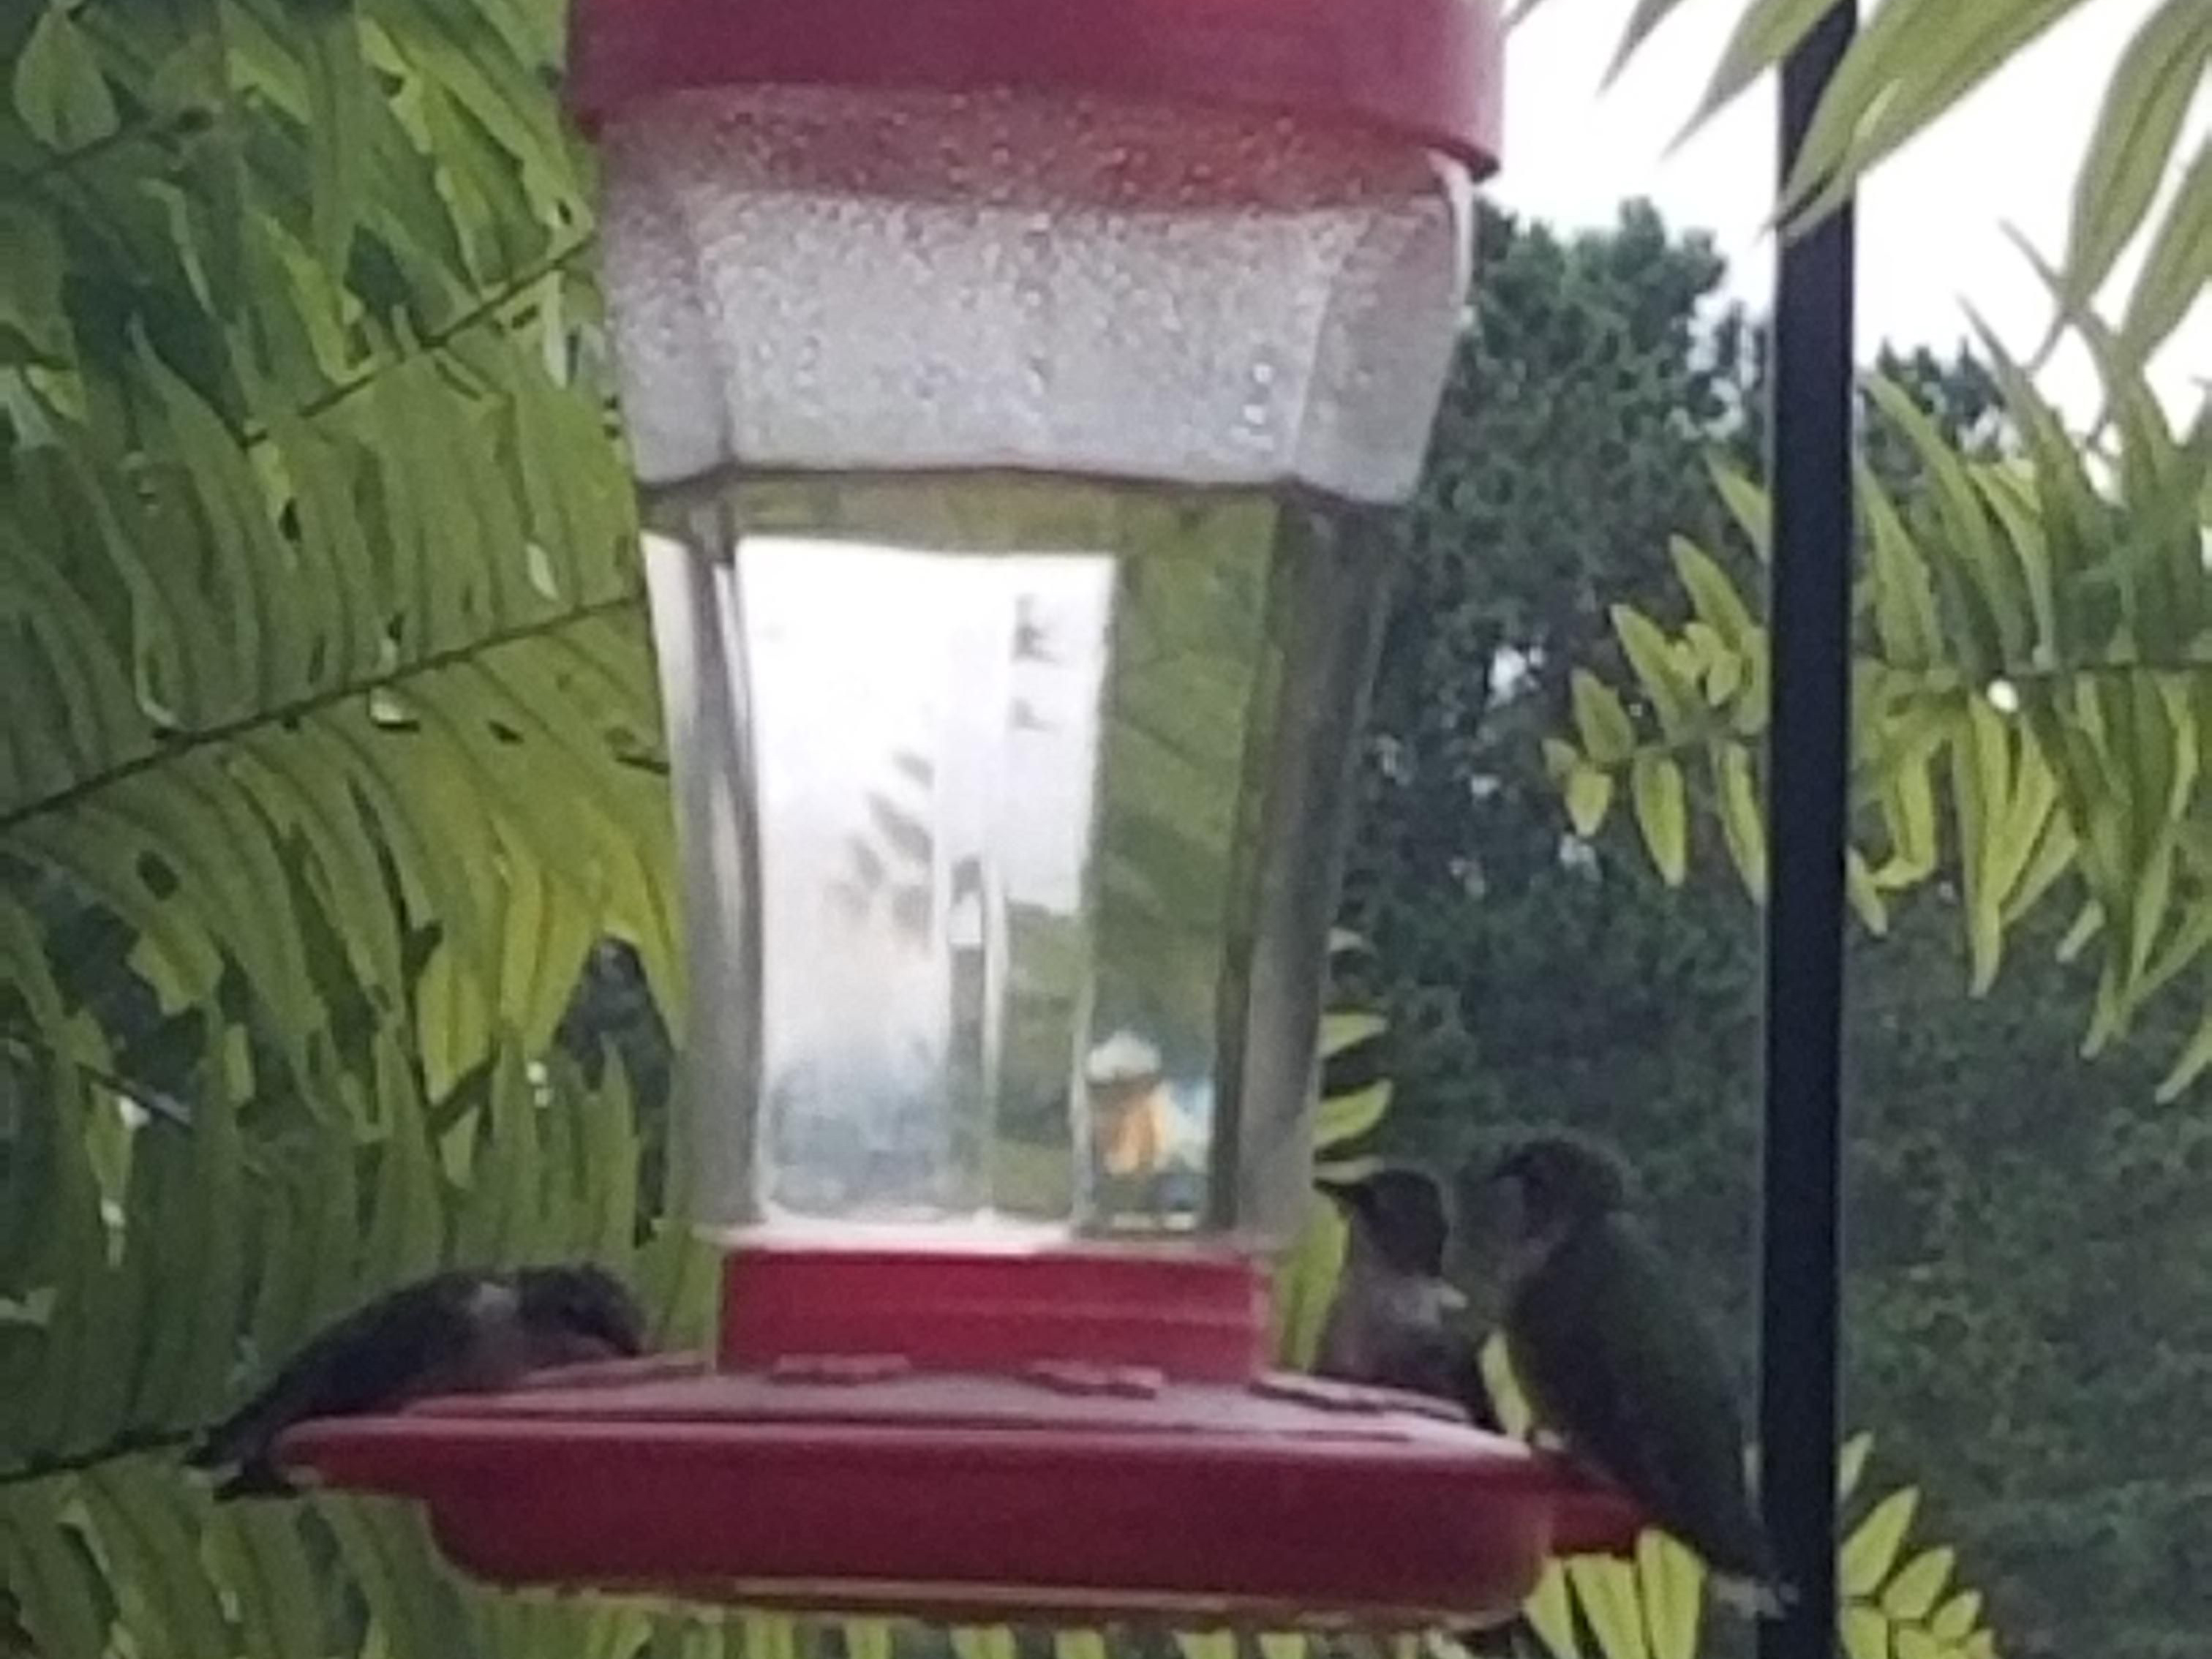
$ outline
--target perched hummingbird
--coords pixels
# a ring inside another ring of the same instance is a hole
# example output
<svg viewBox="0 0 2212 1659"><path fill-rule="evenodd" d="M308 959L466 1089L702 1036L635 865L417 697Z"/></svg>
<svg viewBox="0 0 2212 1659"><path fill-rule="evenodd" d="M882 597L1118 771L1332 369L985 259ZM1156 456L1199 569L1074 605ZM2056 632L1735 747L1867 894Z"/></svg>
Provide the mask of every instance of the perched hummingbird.
<svg viewBox="0 0 2212 1659"><path fill-rule="evenodd" d="M507 1273L471 1269L452 1270L400 1287L340 1320L310 1340L264 1388L203 1436L185 1460L194 1467L238 1466L215 1497L284 1496L295 1490L272 1461L273 1443L290 1425L312 1418L372 1413L434 1395L488 1391L510 1386L529 1371L550 1366L638 1355L644 1346L644 1316L628 1289L596 1264L523 1267Z"/></svg>
<svg viewBox="0 0 2212 1659"><path fill-rule="evenodd" d="M1480 1370L1478 1346L1449 1317L1465 1300L1444 1279L1444 1259L1451 1226L1443 1188L1428 1173L1404 1165L1388 1165L1359 1180L1315 1183L1343 1212L1349 1234L1339 1283L1324 1324L1315 1369L1319 1376L1395 1388L1459 1404L1478 1427L1498 1431L1498 1419Z"/></svg>
<svg viewBox="0 0 2212 1659"><path fill-rule="evenodd" d="M1793 1598L1779 1580L1747 1488L1741 1408L1724 1357L1693 1302L1632 1213L1632 1178L1615 1153L1576 1135L1547 1133L1526 1139L1501 1157L1467 1198L1502 1243L1503 1329L1509 1355L1537 1425L1636 1501L1648 1518L1703 1558L1720 1589L1770 1616Z"/></svg>

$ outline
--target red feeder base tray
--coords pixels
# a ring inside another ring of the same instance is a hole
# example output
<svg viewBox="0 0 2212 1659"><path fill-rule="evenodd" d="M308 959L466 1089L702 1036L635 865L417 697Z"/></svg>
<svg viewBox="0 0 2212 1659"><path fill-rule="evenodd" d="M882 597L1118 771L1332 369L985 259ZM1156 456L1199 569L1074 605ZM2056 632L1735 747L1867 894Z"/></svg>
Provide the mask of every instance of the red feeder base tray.
<svg viewBox="0 0 2212 1659"><path fill-rule="evenodd" d="M1510 1616L1533 1587L1547 1555L1632 1547L1638 1522L1625 1503L1519 1443L1474 1430L1455 1410L1397 1393L1206 1363L1187 1340L1180 1376L1133 1362L1123 1340L1072 1340L1065 1318L1047 1351L1084 1359L1023 1356L996 1319L982 1322L969 1354L867 1352L839 1322L825 1273L875 1285L975 1288L975 1276L1082 1291L1060 1305L1127 1337L1133 1281L1182 1279L1155 1317L1210 1306L1185 1331L1213 1323L1224 1339L1263 1310L1242 1265L1008 1259L932 1275L909 1257L825 1262L820 1255L748 1253L731 1259L720 1370L696 1358L665 1358L547 1373L508 1393L427 1401L395 1414L312 1420L283 1437L281 1456L335 1486L422 1498L442 1548L463 1570L503 1585L562 1585L842 1613L894 1612L956 1620L1075 1622L1156 1619L1179 1626L1401 1628L1485 1623ZM751 1352L745 1333L795 1334L774 1313L802 1285L811 1352ZM962 1328L910 1310L915 1332Z"/></svg>

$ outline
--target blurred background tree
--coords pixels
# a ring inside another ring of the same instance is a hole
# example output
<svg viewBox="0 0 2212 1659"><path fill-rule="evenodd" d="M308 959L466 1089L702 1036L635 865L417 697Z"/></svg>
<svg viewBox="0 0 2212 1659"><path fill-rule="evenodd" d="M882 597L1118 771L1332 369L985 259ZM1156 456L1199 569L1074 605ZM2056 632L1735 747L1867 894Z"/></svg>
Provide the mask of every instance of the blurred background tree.
<svg viewBox="0 0 2212 1659"><path fill-rule="evenodd" d="M2212 1244L2202 1005L2209 921L2204 805L2207 422L2178 434L2107 349L2122 416L2105 486L2004 360L1886 358L1863 415L1865 518L1881 534L1863 585L1855 791L1859 915L1849 980L1849 1407L1925 1481L1937 1526L1980 1565L2017 1651L2178 1653L2207 1613L2201 1589L2165 1543L2203 1536L2206 1471L2174 1456L2212 1359L2198 1286ZM1757 354L1696 238L1671 246L1631 209L1618 234L1559 245L1541 230L1499 252L1455 400L1466 423L1427 500L1400 650L1385 658L1351 915L1376 937L1382 996L1402 1017L1399 1132L1428 1146L1481 1143L1495 1123L1563 1117L1611 1133L1637 1154L1668 1226L1731 1316L1749 1362L1760 939L1752 903L1764 874L1755 749L1765 726L1764 637L1755 621L1764 501L1738 474L1711 488L1706 457L1754 458ZM1671 311L1640 313L1614 276L1632 249L1654 271L1633 292L1677 295ZM1704 762L1734 749L1747 787L1732 799ZM1535 396L1491 400L1483 388L1534 385ZM1674 769L1672 810L1648 771Z"/></svg>

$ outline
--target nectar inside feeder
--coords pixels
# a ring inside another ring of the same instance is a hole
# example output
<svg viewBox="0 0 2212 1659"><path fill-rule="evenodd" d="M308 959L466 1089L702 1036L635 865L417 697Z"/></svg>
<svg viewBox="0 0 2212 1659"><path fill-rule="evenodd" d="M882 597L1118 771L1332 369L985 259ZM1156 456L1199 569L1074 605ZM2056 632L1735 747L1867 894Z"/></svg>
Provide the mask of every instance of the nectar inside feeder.
<svg viewBox="0 0 2212 1659"><path fill-rule="evenodd" d="M1510 1613L1553 1548L1619 1542L1626 1520L1540 1457L1431 1401L1269 1372L1268 1266L1308 1214L1321 984L1362 715L1394 545L1389 509L1413 491L1462 315L1471 179L1493 166L1501 36L1486 0L582 0L573 18L573 97L601 151L607 311L647 527L647 576L667 711L692 978L684 1060L697 1213L724 1246L724 1307L713 1362L615 1369L295 1430L282 1452L335 1485L419 1496L453 1559L494 1582L655 1590L826 1609L1263 1625L1474 1623Z"/></svg>

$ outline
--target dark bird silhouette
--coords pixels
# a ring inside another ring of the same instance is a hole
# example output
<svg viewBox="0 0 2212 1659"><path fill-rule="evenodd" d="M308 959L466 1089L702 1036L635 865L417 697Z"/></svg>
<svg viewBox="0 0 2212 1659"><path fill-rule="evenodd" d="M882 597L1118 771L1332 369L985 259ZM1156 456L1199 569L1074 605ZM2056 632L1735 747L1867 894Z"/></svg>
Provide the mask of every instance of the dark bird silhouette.
<svg viewBox="0 0 2212 1659"><path fill-rule="evenodd" d="M1454 1230L1443 1188L1425 1172L1407 1165L1387 1165L1363 1180L1315 1183L1344 1213L1349 1235L1338 1288L1325 1322L1316 1366L1317 1375L1401 1389L1458 1405L1477 1428L1502 1433L1501 1423L1480 1369L1479 1342L1457 1316L1463 1299L1445 1277ZM1499 1656L1537 1652L1534 1631L1517 1617L1501 1626L1451 1632L1454 1639L1469 1654Z"/></svg>
<svg viewBox="0 0 2212 1659"><path fill-rule="evenodd" d="M1633 1498L1649 1519L1704 1559L1718 1588L1763 1614L1777 1613L1792 1596L1779 1580L1747 1487L1742 1411L1723 1355L1694 1302L1633 1215L1628 1170L1611 1151L1572 1134L1530 1136L1506 1152L1464 1197L1469 1214L1481 1213L1486 1231L1502 1239L1502 1326L1510 1357L1536 1423L1575 1457Z"/></svg>
<svg viewBox="0 0 2212 1659"><path fill-rule="evenodd" d="M341 1319L311 1339L260 1391L200 1437L185 1461L201 1469L235 1465L235 1473L216 1490L216 1499L289 1494L295 1490L273 1461L273 1443L287 1428L309 1419L384 1412L431 1395L495 1390L544 1367L638 1355L644 1348L644 1316L630 1292L607 1271L592 1264L526 1267L507 1273L467 1269L446 1272L397 1289Z"/></svg>
<svg viewBox="0 0 2212 1659"><path fill-rule="evenodd" d="M1419 1169L1392 1164L1359 1180L1315 1183L1344 1212L1349 1234L1337 1290L1324 1322L1316 1366L1316 1375L1400 1389L1460 1405L1476 1425L1496 1432L1500 1425L1480 1370L1478 1346L1451 1316L1463 1301L1445 1279L1444 1263L1451 1224L1440 1183Z"/></svg>

